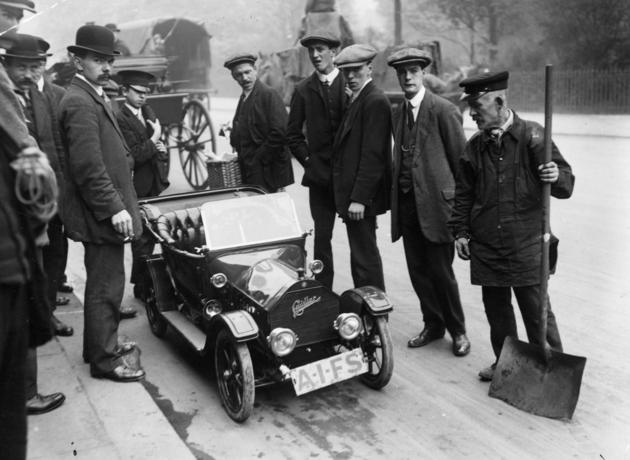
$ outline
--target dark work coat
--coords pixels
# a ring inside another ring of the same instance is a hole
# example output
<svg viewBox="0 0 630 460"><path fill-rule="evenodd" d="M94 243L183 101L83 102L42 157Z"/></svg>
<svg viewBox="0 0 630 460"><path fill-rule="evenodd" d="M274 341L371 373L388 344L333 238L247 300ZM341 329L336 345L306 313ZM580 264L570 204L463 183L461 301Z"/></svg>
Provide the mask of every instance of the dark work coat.
<svg viewBox="0 0 630 460"><path fill-rule="evenodd" d="M477 285L502 287L536 285L540 283L542 219L542 184L538 176L537 166L544 162L544 129L536 122L522 120L515 113L513 125L502 135L499 145L484 132L477 132L468 142L460 162L460 169L457 177L455 205L450 225L455 236L469 236L471 256L471 282ZM570 167L554 144L552 148L552 159L559 167L559 179L551 187L551 195L557 198L571 197L575 180Z"/></svg>
<svg viewBox="0 0 630 460"><path fill-rule="evenodd" d="M67 93L62 100L59 112L59 119L65 151L64 171L65 183L65 191L62 197L62 217L67 233L73 240L98 244L122 244L123 238L114 228L110 218L117 213L126 209L132 217L134 234L138 237L142 232L135 190L133 186L132 177L133 160L112 110L88 83L78 77L74 77Z"/></svg>
<svg viewBox="0 0 630 460"><path fill-rule="evenodd" d="M370 81L362 90L356 100L350 104L335 138L333 160L333 187L337 212L343 218L347 218L350 202L356 202L365 205L365 216L373 216L385 213L390 207L391 159L391 106L385 94Z"/></svg>
<svg viewBox="0 0 630 460"><path fill-rule="evenodd" d="M453 238L448 226L455 195L455 176L466 141L462 125L461 113L453 104L427 90L421 103L416 121L417 126L412 171L413 190L420 227L424 236L433 243L451 243ZM395 147L394 145L391 216L391 232L393 241L399 239L401 235L398 207L399 179L402 157L401 146L403 129L405 104L400 104L393 114Z"/></svg>
<svg viewBox="0 0 630 460"><path fill-rule="evenodd" d="M332 181L332 160L333 140L347 106L347 97L345 93L345 79L340 71L330 88L334 93L330 95L339 101L339 119L334 127L327 102L324 98L323 88L316 72L314 73L300 82L296 87L292 97L287 130L287 142L293 155L305 169L302 185L307 186L315 185L326 188Z"/></svg>
<svg viewBox="0 0 630 460"><path fill-rule="evenodd" d="M292 184L294 181L290 155L285 145L287 113L281 98L278 93L260 81L256 81L253 90L245 101L239 100L230 140L231 144L237 151L239 163L244 182L262 186L271 191Z"/></svg>
<svg viewBox="0 0 630 460"><path fill-rule="evenodd" d="M125 104L121 102L120 109L116 115L117 121L134 160L134 172L133 181L138 198L157 196L169 185L168 179L164 173L166 168L164 163L168 161L167 154L160 153L150 138L154 131L149 124L144 125L131 111ZM145 120L155 121L156 117L148 105L144 105L141 111Z"/></svg>

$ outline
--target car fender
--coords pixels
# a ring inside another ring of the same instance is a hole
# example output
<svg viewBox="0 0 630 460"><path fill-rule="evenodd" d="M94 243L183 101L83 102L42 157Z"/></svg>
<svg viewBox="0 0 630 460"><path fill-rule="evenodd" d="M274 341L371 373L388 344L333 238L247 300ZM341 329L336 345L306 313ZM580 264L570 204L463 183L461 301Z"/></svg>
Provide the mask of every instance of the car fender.
<svg viewBox="0 0 630 460"><path fill-rule="evenodd" d="M386 315L393 310L393 306L389 298L385 292L380 289L373 286L365 286L345 291L340 297L340 312L353 312L359 315L367 313L373 316L379 316Z"/></svg>
<svg viewBox="0 0 630 460"><path fill-rule="evenodd" d="M214 333L218 333L218 328L227 328L237 342L243 342L255 339L258 335L259 330L258 326L251 315L247 312L242 310L238 310L234 311L226 312L214 316L211 321L210 328Z"/></svg>

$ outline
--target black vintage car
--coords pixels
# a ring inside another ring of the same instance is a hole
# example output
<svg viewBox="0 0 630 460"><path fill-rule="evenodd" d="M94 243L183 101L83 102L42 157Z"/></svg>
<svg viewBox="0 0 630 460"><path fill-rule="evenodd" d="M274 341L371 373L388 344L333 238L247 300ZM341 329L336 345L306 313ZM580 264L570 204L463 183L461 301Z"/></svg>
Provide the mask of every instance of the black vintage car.
<svg viewBox="0 0 630 460"><path fill-rule="evenodd" d="M392 306L384 291L368 286L349 290L338 296L313 278L323 267L320 261L306 262L305 242L307 235L300 228L292 199L287 193L266 194L257 187L242 187L158 197L140 202L146 231L158 242L161 250L146 259L152 280L146 296L147 318L154 334L162 338L169 326L183 336L199 353L212 356L220 397L228 415L237 422L245 421L252 412L256 387L291 380L297 396L357 376L369 387L380 389L390 381L393 368L392 344L387 321Z"/></svg>

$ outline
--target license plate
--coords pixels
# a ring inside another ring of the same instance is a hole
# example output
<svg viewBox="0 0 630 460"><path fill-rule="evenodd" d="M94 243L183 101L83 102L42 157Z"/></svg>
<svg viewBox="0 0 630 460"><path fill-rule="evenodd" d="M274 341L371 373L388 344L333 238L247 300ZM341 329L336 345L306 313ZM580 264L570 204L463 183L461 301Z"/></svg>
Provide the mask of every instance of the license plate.
<svg viewBox="0 0 630 460"><path fill-rule="evenodd" d="M368 372L368 364L361 349L359 348L353 350L295 368L291 370L291 376L294 388L298 396L362 374Z"/></svg>

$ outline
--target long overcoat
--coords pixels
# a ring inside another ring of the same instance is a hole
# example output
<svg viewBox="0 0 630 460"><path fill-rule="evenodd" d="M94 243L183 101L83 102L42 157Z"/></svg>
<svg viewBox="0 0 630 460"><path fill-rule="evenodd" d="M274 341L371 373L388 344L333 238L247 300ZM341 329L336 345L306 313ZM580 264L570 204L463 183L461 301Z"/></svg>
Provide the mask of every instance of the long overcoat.
<svg viewBox="0 0 630 460"><path fill-rule="evenodd" d="M116 232L111 222L111 217L124 209L132 216L134 234L138 237L142 231L137 202L137 198L132 179L133 160L112 110L87 82L75 76L66 94L62 100L59 112L62 139L65 150L65 160L63 164L65 181L65 190L62 196L61 216L68 234L73 240L98 244L114 244L123 242L123 236Z"/></svg>
<svg viewBox="0 0 630 460"><path fill-rule="evenodd" d="M416 122L417 126L411 174L418 218L423 235L430 241L437 244L451 243L453 239L448 224L451 215L455 194L455 176L466 141L462 125L461 113L453 104L442 98L426 91L419 108ZM393 113L395 147L394 145L391 216L391 233L393 242L401 238L398 201L399 190L398 186L402 157L401 144L405 119L403 112L405 104L401 104Z"/></svg>
<svg viewBox="0 0 630 460"><path fill-rule="evenodd" d="M391 161L391 106L385 94L370 80L350 105L336 134L333 150L333 187L337 212L343 218L347 218L350 202L356 202L365 205L364 216L375 216L385 213L390 207Z"/></svg>

